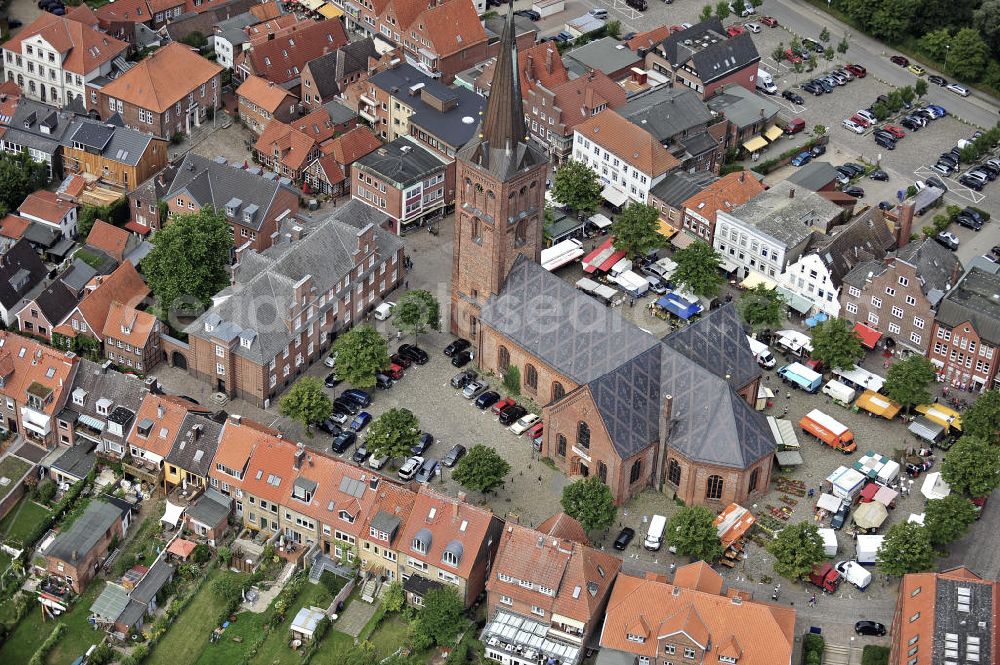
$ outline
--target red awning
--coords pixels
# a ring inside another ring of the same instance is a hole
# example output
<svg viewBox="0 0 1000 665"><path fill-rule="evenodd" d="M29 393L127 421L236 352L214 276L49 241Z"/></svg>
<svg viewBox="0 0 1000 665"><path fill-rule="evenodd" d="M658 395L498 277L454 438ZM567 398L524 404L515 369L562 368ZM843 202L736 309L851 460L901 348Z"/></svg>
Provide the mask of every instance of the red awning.
<svg viewBox="0 0 1000 665"><path fill-rule="evenodd" d="M854 328L854 332L860 337L862 345L869 349L874 349L882 335L879 331L873 329L862 323L857 323Z"/></svg>
<svg viewBox="0 0 1000 665"><path fill-rule="evenodd" d="M616 251L613 247L614 238L610 236L605 241L592 252L583 259L583 268L586 273L591 274L597 271L606 272L619 261L627 255L622 251Z"/></svg>
<svg viewBox="0 0 1000 665"><path fill-rule="evenodd" d="M873 482L869 482L863 489L860 496L862 502L871 502L874 498L879 489L880 486Z"/></svg>
<svg viewBox="0 0 1000 665"><path fill-rule="evenodd" d="M148 235L151 230L148 226L145 226L133 221L130 221L122 227L127 230L138 234L144 236Z"/></svg>

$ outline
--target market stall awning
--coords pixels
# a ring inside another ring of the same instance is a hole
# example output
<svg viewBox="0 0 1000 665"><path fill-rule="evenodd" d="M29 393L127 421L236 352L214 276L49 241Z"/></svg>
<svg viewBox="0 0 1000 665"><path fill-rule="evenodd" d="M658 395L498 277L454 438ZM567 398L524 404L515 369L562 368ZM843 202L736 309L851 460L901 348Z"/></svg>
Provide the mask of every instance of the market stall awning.
<svg viewBox="0 0 1000 665"><path fill-rule="evenodd" d="M877 484L872 482L867 484L863 489L860 495L860 500L865 503L873 501L879 487Z"/></svg>
<svg viewBox="0 0 1000 665"><path fill-rule="evenodd" d="M770 290L774 290L777 285L774 281L759 273L751 271L745 279L741 282L740 286L745 289L753 289L760 285L764 286Z"/></svg>
<svg viewBox="0 0 1000 665"><path fill-rule="evenodd" d="M719 263L719 267L723 272L727 274L731 274L737 270L738 270L739 266L735 263L723 257Z"/></svg>
<svg viewBox="0 0 1000 665"><path fill-rule="evenodd" d="M926 475L921 488L921 492L928 500L942 499L946 497L950 494L950 487L941 477L941 472L933 472Z"/></svg>
<svg viewBox="0 0 1000 665"><path fill-rule="evenodd" d="M867 503L863 503L853 512L853 520L855 524L861 528L866 529L878 528L888 518L888 512L886 506L877 502L871 502Z"/></svg>
<svg viewBox="0 0 1000 665"><path fill-rule="evenodd" d="M769 145L767 140L760 136L756 136L743 143L743 147L749 152L755 152L761 150Z"/></svg>
<svg viewBox="0 0 1000 665"><path fill-rule="evenodd" d="M606 185L601 193L603 199L617 207L624 205L627 200L627 196L625 193L611 185Z"/></svg>
<svg viewBox="0 0 1000 665"><path fill-rule="evenodd" d="M668 239L674 237L678 233L678 229L676 229L670 225L668 221L661 218L658 221L658 233Z"/></svg>
<svg viewBox="0 0 1000 665"><path fill-rule="evenodd" d="M319 8L319 13L326 18L331 19L338 18L344 15L344 11L332 4L326 3Z"/></svg>
<svg viewBox="0 0 1000 665"><path fill-rule="evenodd" d="M778 293L782 295L788 307L802 314L806 314L812 309L812 302L805 298L795 293L784 287L778 286L777 289Z"/></svg>
<svg viewBox="0 0 1000 665"><path fill-rule="evenodd" d="M669 293L657 299L656 304L660 307L677 316L682 319L686 320L699 313L702 309L701 305L690 301L674 293Z"/></svg>
<svg viewBox="0 0 1000 665"><path fill-rule="evenodd" d="M755 518L749 510L739 504L731 503L716 517L713 523L717 530L717 534L723 546L728 547L741 538L755 523Z"/></svg>
<svg viewBox="0 0 1000 665"><path fill-rule="evenodd" d="M803 464L803 459L799 451L795 450L780 450L775 452L775 457L779 467L788 467L799 466Z"/></svg>
<svg viewBox="0 0 1000 665"><path fill-rule="evenodd" d="M822 493L819 498L816 505L817 509L825 510L831 513L837 512L840 508L842 504L842 500L834 495L827 493Z"/></svg>
<svg viewBox="0 0 1000 665"><path fill-rule="evenodd" d="M878 485L879 488L873 498L874 501L882 504L888 507L895 501L898 496L898 492L888 487Z"/></svg>
<svg viewBox="0 0 1000 665"><path fill-rule="evenodd" d="M766 130L763 135L767 140L772 142L780 138L783 134L783 130L776 125L774 125Z"/></svg>
<svg viewBox="0 0 1000 665"><path fill-rule="evenodd" d="M609 236L606 240L583 259L584 272L591 274L598 271L606 272L626 255L624 251L616 251L613 246L614 238Z"/></svg>
<svg viewBox="0 0 1000 665"><path fill-rule="evenodd" d="M685 249L698 239L696 237L686 232L682 232L675 235L670 241L673 246L678 249Z"/></svg>
<svg viewBox="0 0 1000 665"><path fill-rule="evenodd" d="M869 349L874 349L882 335L879 331L873 329L864 324L859 322L854 327L854 332L860 337L862 345Z"/></svg>

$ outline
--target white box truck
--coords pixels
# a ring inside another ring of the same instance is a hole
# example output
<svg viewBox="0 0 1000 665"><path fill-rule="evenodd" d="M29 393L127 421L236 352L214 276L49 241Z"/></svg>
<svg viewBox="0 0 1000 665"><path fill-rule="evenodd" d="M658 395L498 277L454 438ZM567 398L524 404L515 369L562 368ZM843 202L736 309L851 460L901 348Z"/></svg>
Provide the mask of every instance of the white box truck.
<svg viewBox="0 0 1000 665"><path fill-rule="evenodd" d="M760 366L765 369L770 369L774 367L776 363L775 359L767 345L747 335L746 338L754 356Z"/></svg>
<svg viewBox="0 0 1000 665"><path fill-rule="evenodd" d="M838 549L838 541L834 529L830 528L819 528L818 533L823 541L824 555L831 558L837 555Z"/></svg>
<svg viewBox="0 0 1000 665"><path fill-rule="evenodd" d="M756 88L768 94L776 94L778 89L773 80L773 76L762 68L757 69Z"/></svg>
<svg viewBox="0 0 1000 665"><path fill-rule="evenodd" d="M644 543L644 547L648 550L653 551L658 551L662 545L664 532L666 524L666 517L658 514L653 516L650 522Z"/></svg>
<svg viewBox="0 0 1000 665"><path fill-rule="evenodd" d="M872 574L864 568L856 561L843 561L836 563L835 568L849 582L855 585L858 589L863 590L871 583L872 578Z"/></svg>
<svg viewBox="0 0 1000 665"><path fill-rule="evenodd" d="M856 558L859 563L866 564L872 564L876 563L876 555L881 546L884 539L884 535L858 535L856 539Z"/></svg>

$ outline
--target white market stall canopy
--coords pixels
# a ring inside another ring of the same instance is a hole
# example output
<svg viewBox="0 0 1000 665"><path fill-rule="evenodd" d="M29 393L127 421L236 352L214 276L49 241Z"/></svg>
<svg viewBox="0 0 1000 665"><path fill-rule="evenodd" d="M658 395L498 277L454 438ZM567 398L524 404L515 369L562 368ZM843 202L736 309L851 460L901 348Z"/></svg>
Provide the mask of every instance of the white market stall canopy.
<svg viewBox="0 0 1000 665"><path fill-rule="evenodd" d="M941 477L940 471L927 474L921 488L921 493L929 500L943 499L950 494L950 487Z"/></svg>

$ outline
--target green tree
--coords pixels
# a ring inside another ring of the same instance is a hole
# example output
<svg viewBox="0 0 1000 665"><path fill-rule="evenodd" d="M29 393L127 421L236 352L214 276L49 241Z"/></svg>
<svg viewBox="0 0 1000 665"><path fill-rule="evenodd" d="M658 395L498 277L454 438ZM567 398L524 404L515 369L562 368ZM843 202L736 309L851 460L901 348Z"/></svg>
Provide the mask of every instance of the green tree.
<svg viewBox="0 0 1000 665"><path fill-rule="evenodd" d="M281 415L291 418L306 427L307 436L312 437L311 426L327 419L332 414L332 403L325 391L322 383L319 379L311 377L303 377L297 381L287 393L280 398L279 407Z"/></svg>
<svg viewBox="0 0 1000 665"><path fill-rule="evenodd" d="M767 549L775 558L774 571L780 575L789 579L798 580L807 576L812 570L815 564L824 559L823 541L818 532L818 527L812 522L803 521L784 527L768 545Z"/></svg>
<svg viewBox="0 0 1000 665"><path fill-rule="evenodd" d="M713 523L716 514L702 506L689 506L681 509L671 518L666 528L665 537L668 544L675 548L678 555L697 559L708 562L714 562L722 556L723 550L716 528Z"/></svg>
<svg viewBox="0 0 1000 665"><path fill-rule="evenodd" d="M935 381L936 377L935 367L925 356L912 355L906 359L892 365L887 374L883 392L906 409L908 414L913 406L926 403L930 400L929 386Z"/></svg>
<svg viewBox="0 0 1000 665"><path fill-rule="evenodd" d="M813 129L813 134L818 137L825 135L827 132L827 126L820 124L816 124Z"/></svg>
<svg viewBox="0 0 1000 665"><path fill-rule="evenodd" d="M964 413L962 418L964 434L977 437L995 444L1000 444L1000 390L992 389L980 395L972 405Z"/></svg>
<svg viewBox="0 0 1000 665"><path fill-rule="evenodd" d="M440 330L440 307L437 298L428 290L419 289L408 291L402 295L393 310L393 322L397 329L410 333L415 337L429 329Z"/></svg>
<svg viewBox="0 0 1000 665"><path fill-rule="evenodd" d="M883 121L887 119L890 115L890 111L887 104L883 102L876 102L872 107L872 111L878 121Z"/></svg>
<svg viewBox="0 0 1000 665"><path fill-rule="evenodd" d="M910 573L931 571L935 566L935 555L926 526L910 522L900 522L893 525L886 534L882 544L876 555L876 560L879 570L887 575L900 576Z"/></svg>
<svg viewBox="0 0 1000 665"><path fill-rule="evenodd" d="M152 236L153 250L143 259L142 266L146 280L156 299L160 315L165 317L174 311L196 305L200 306L210 302L211 297L230 283L228 264L233 242L231 228L223 213L207 206L196 213L178 215Z"/></svg>
<svg viewBox="0 0 1000 665"><path fill-rule="evenodd" d="M424 598L424 604L413 625L414 633L425 638L433 645L443 646L452 644L464 624L463 618L464 606L462 601L455 590L449 587L440 587L427 592Z"/></svg>
<svg viewBox="0 0 1000 665"><path fill-rule="evenodd" d="M44 188L48 181L48 167L45 163L31 159L26 152L12 154L0 152L0 214L5 214L10 211L17 209L26 197L33 192Z"/></svg>
<svg viewBox="0 0 1000 665"><path fill-rule="evenodd" d="M982 438L966 435L959 439L944 458L941 469L942 477L954 491L973 498L987 496L1000 484L1000 446L992 445Z"/></svg>
<svg viewBox="0 0 1000 665"><path fill-rule="evenodd" d="M985 0L973 14L973 24L995 52L1000 50L1000 0Z"/></svg>
<svg viewBox="0 0 1000 665"><path fill-rule="evenodd" d="M605 35L617 39L620 37L621 29L621 21L612 19L605 24Z"/></svg>
<svg viewBox="0 0 1000 665"><path fill-rule="evenodd" d="M511 364L504 373L503 379L503 383L505 387L512 395L520 395L520 372L519 368Z"/></svg>
<svg viewBox="0 0 1000 665"><path fill-rule="evenodd" d="M927 531L932 545L936 547L943 547L964 535L970 526L977 518L976 508L968 498L957 493L951 493L947 497L928 501L925 506L925 515L924 524Z"/></svg>
<svg viewBox="0 0 1000 665"><path fill-rule="evenodd" d="M411 448L418 442L420 434L420 427L418 419L410 410L403 408L393 408L384 412L371 423L366 439L366 448L371 451L373 456L380 457L387 455L391 458L404 458L409 456Z"/></svg>
<svg viewBox="0 0 1000 665"><path fill-rule="evenodd" d="M503 484L505 478L511 469L510 464L492 449L484 445L478 444L473 446L457 465L452 477L465 488L485 493Z"/></svg>
<svg viewBox="0 0 1000 665"><path fill-rule="evenodd" d="M808 56L807 63L807 71L814 71L818 65L818 62L815 54L813 53Z"/></svg>
<svg viewBox="0 0 1000 665"><path fill-rule="evenodd" d="M820 323L814 328L812 336L812 358L819 360L829 369L843 368L849 370L863 355L860 339L849 322L844 319L832 318Z"/></svg>
<svg viewBox="0 0 1000 665"><path fill-rule="evenodd" d="M367 388L375 386L375 375L389 366L390 362L386 341L373 327L366 325L356 327L341 335L334 344L333 351L337 357L337 374L339 378L358 388Z"/></svg>
<svg viewBox="0 0 1000 665"><path fill-rule="evenodd" d="M819 35L819 41L826 43L830 41L831 37L829 30L825 26L821 31Z"/></svg>
<svg viewBox="0 0 1000 665"><path fill-rule="evenodd" d="M223 546L218 548L217 552L218 558L220 562L223 566L228 566L230 561L232 557L232 550L228 547Z"/></svg>
<svg viewBox="0 0 1000 665"><path fill-rule="evenodd" d="M911 86L905 86L902 88L898 89L901 98L906 104L910 104L914 101L915 97L914 88Z"/></svg>
<svg viewBox="0 0 1000 665"><path fill-rule="evenodd" d="M772 53L772 58L777 62L783 61L784 55L785 47L783 42L779 42Z"/></svg>
<svg viewBox="0 0 1000 665"><path fill-rule="evenodd" d="M867 31L875 38L892 43L897 43L909 32L914 14L917 8L916 3L920 0L880 0Z"/></svg>
<svg viewBox="0 0 1000 665"><path fill-rule="evenodd" d="M792 63L793 71L797 74L802 73L803 69L804 69L804 65L802 61Z"/></svg>
<svg viewBox="0 0 1000 665"><path fill-rule="evenodd" d="M725 0L721 0L716 4L714 13L716 18L723 21L730 16L730 11L728 2Z"/></svg>
<svg viewBox="0 0 1000 665"><path fill-rule="evenodd" d="M703 8L700 15L699 19L703 22L708 20L712 18L713 10L711 4L706 4Z"/></svg>
<svg viewBox="0 0 1000 665"><path fill-rule="evenodd" d="M825 60L830 61L834 59L836 54L835 50L832 46L828 46L824 51L824 56Z"/></svg>
<svg viewBox="0 0 1000 665"><path fill-rule="evenodd" d="M983 74L987 64L991 59L989 48L974 28L963 28L958 31L953 39L945 61L947 69L957 77L971 81L978 81Z"/></svg>
<svg viewBox="0 0 1000 665"><path fill-rule="evenodd" d="M242 588L234 575L229 574L225 574L213 581L212 590L217 598L227 605L231 605L237 602L241 598Z"/></svg>
<svg viewBox="0 0 1000 665"><path fill-rule="evenodd" d="M628 257L639 257L656 248L662 246L664 239L659 232L658 212L655 207L634 202L629 204L615 222L613 229L615 249L625 252Z"/></svg>
<svg viewBox="0 0 1000 665"><path fill-rule="evenodd" d="M719 294L724 279L720 273L721 258L709 244L701 240L696 240L687 247L676 251L674 257L677 267L673 277L673 282L686 286L689 290L698 295L713 298Z"/></svg>
<svg viewBox="0 0 1000 665"><path fill-rule="evenodd" d="M751 327L755 332L766 329L777 329L784 320L784 298L776 289L772 289L763 284L759 284L753 288L744 291L737 306L742 317Z"/></svg>
<svg viewBox="0 0 1000 665"><path fill-rule="evenodd" d="M405 593L402 584L399 580L394 580L388 587L383 598L383 604L387 612L393 613L401 611L405 605Z"/></svg>
<svg viewBox="0 0 1000 665"><path fill-rule="evenodd" d="M601 202L602 186L595 171L582 162L570 159L557 169L553 182L552 193L556 200L574 210L585 212L589 212L597 209Z"/></svg>
<svg viewBox="0 0 1000 665"><path fill-rule="evenodd" d="M585 530L590 531L608 528L613 522L615 515L615 509L612 495L609 487L596 476L590 476L575 481L565 486L562 493L561 504L566 513L581 523Z"/></svg>
<svg viewBox="0 0 1000 665"><path fill-rule="evenodd" d="M944 62L951 44L952 38L951 31L947 28L940 28L924 34L919 41L920 49L936 62Z"/></svg>
<svg viewBox="0 0 1000 665"><path fill-rule="evenodd" d="M845 35L838 43L836 49L838 53L842 54L846 54L849 48L849 41Z"/></svg>
<svg viewBox="0 0 1000 665"><path fill-rule="evenodd" d="M204 34L198 31L193 31L179 41L187 45L200 50L208 45L208 41Z"/></svg>
<svg viewBox="0 0 1000 665"><path fill-rule="evenodd" d="M927 92L928 88L928 84L926 80L921 78L917 80L914 84L913 90L916 97L923 97Z"/></svg>
<svg viewBox="0 0 1000 665"><path fill-rule="evenodd" d="M367 640L361 642L357 645L351 644L342 649L337 650L336 655L338 665L370 665L379 661L379 658L373 643Z"/></svg>

